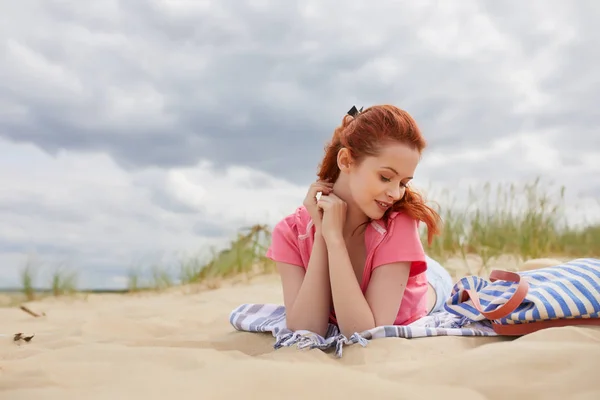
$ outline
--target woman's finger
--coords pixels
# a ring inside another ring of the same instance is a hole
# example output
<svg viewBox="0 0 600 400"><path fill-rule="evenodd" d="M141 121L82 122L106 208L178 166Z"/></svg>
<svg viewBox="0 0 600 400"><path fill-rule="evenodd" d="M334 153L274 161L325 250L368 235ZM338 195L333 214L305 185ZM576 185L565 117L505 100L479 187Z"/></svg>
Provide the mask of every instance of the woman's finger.
<svg viewBox="0 0 600 400"><path fill-rule="evenodd" d="M332 188L334 186L331 184L329 184L325 182L316 182L312 184L311 183L311 188L322 187Z"/></svg>
<svg viewBox="0 0 600 400"><path fill-rule="evenodd" d="M332 200L333 192L330 192L332 193L322 195L320 200L330 203Z"/></svg>
<svg viewBox="0 0 600 400"><path fill-rule="evenodd" d="M313 191L309 192L305 198L304 203L304 205L308 206L309 205L315 205L321 199L327 196L331 193L331 189L323 188L314 192Z"/></svg>
<svg viewBox="0 0 600 400"><path fill-rule="evenodd" d="M323 209L326 209L330 207L332 203L331 204L331 200L326 197L328 196L321 196L321 197L317 202L317 206L318 206Z"/></svg>
<svg viewBox="0 0 600 400"><path fill-rule="evenodd" d="M328 194L332 193L332 188L324 186L317 186L319 187L315 187L314 195L315 194L318 192L322 192L326 194Z"/></svg>
<svg viewBox="0 0 600 400"><path fill-rule="evenodd" d="M311 186L311 187L307 194L307 197L311 197L312 198L316 197L317 192L331 193L332 189L328 187L319 185L313 185L315 186Z"/></svg>

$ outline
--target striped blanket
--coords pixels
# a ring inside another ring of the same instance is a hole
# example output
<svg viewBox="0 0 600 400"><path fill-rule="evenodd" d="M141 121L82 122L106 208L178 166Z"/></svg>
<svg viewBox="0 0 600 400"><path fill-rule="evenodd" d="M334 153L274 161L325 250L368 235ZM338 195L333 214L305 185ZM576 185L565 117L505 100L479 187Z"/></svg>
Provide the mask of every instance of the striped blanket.
<svg viewBox="0 0 600 400"><path fill-rule="evenodd" d="M330 324L325 337L309 331L292 331L286 328L285 320L286 316L284 306L275 304L242 304L231 312L229 320L231 324L236 330L250 332L270 332L275 338L274 349L296 345L300 349L311 349L334 350L336 357L342 357L342 347L358 343L364 347L371 340L381 338L415 338L439 336L497 336L487 321L472 322L466 318L444 312L439 312L425 317L407 326L380 326L360 333L356 332L348 338L341 334L336 325Z"/></svg>

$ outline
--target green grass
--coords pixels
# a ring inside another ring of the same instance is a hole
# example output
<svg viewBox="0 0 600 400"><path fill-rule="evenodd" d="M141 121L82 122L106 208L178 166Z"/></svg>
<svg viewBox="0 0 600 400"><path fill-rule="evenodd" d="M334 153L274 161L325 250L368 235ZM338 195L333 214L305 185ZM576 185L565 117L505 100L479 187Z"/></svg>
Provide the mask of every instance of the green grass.
<svg viewBox="0 0 600 400"><path fill-rule="evenodd" d="M20 302L21 298L26 301L31 301L48 296L48 295L57 296L69 295L77 293L77 273L60 265L51 272L50 276L45 285L41 288L37 285L40 281L40 264L30 255L20 271L21 289L21 295L16 297L11 304Z"/></svg>
<svg viewBox="0 0 600 400"><path fill-rule="evenodd" d="M209 262L201 268L198 277L199 280L210 278L226 278L246 273L262 273L274 270L274 265L265 255L270 239L271 233L267 226L261 225L257 225L245 229L237 235L237 239L231 242L229 247L215 254Z"/></svg>
<svg viewBox="0 0 600 400"><path fill-rule="evenodd" d="M485 267L490 260L503 255L514 256L521 260L536 258L559 258L600 257L600 221L577 227L569 223L565 214L565 188L542 187L539 180L519 186L513 185L499 185L495 187L487 184L480 188L473 188L469 191L468 206L443 208L440 212L444 225L442 234L429 246L426 242L426 232L422 231L422 241L427 253L434 258L445 260L451 257L465 257L471 253L480 256ZM446 203L453 204L453 199L449 199Z"/></svg>
<svg viewBox="0 0 600 400"><path fill-rule="evenodd" d="M559 258L600 257L600 221L589 221L587 225L579 227L569 224L565 214L565 188L544 187L538 180L522 186L508 185L473 187L468 192L468 205L462 206L447 192L437 196L429 195L429 199L445 205L439 210L443 221L442 235L436 238L430 246L426 241L426 231L422 230L422 241L428 255L442 262L457 257L466 260L468 256L475 255L480 257L484 268L497 257L507 255L523 260L535 258ZM159 265L152 265L146 273L139 267L130 269L128 287L129 292L166 289L176 284L203 284L209 288L218 287L220 280L231 277L270 273L275 271L274 263L265 257L266 250L270 242L271 234L267 226L256 225L241 230L225 249L181 259L179 265L179 281L174 280L172 270ZM51 288L55 295L75 292L75 278L61 269L52 276ZM22 270L23 291L27 299L34 299L34 268L29 262Z"/></svg>
<svg viewBox="0 0 600 400"><path fill-rule="evenodd" d="M53 295L56 296L68 295L73 294L77 292L77 273L64 268L63 266L58 266L53 272L51 276L51 290Z"/></svg>
<svg viewBox="0 0 600 400"><path fill-rule="evenodd" d="M229 246L219 251L212 249L205 259L199 255L182 259L179 264L179 284L192 284L205 283L210 288L218 287L220 280L243 275L261 274L273 272L275 268L273 262L265 257L266 250L271 238L270 230L265 225L258 225L240 230L236 238L230 242ZM128 278L128 291L134 292L165 289L174 285L172 275L167 267L161 267L153 264L150 271L151 278L147 281L143 280L144 272L139 269L131 269Z"/></svg>
<svg viewBox="0 0 600 400"><path fill-rule="evenodd" d="M28 302L34 300L36 295L35 290L35 281L36 269L33 264L31 259L28 259L25 265L21 271L21 282L23 294Z"/></svg>

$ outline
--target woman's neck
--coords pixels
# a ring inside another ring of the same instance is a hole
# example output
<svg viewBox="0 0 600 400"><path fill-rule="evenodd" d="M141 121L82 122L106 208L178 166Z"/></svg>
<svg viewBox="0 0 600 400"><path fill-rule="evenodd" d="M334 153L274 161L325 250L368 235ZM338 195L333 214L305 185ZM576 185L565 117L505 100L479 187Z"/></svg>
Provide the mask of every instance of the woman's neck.
<svg viewBox="0 0 600 400"><path fill-rule="evenodd" d="M367 223L369 219L356 205L352 204L353 205L348 204L348 209L345 224L343 231L344 238L349 239L358 236L362 236L365 231Z"/></svg>
<svg viewBox="0 0 600 400"><path fill-rule="evenodd" d="M365 223L370 220L354 202L351 195L348 184L344 180L342 176L333 186L333 192L347 204L347 210L345 223L343 231L343 235L345 239L353 238L364 233L366 225Z"/></svg>

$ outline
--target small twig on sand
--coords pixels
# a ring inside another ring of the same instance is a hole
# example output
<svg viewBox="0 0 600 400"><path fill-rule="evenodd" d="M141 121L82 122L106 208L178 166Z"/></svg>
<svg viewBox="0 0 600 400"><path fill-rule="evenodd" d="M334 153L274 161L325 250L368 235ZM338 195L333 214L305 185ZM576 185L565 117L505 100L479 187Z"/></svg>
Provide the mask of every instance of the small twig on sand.
<svg viewBox="0 0 600 400"><path fill-rule="evenodd" d="M29 314L34 317L39 318L37 317L45 316L45 313L39 314L31 310L25 306L21 304L20 309L23 311Z"/></svg>
<svg viewBox="0 0 600 400"><path fill-rule="evenodd" d="M29 342L35 335L28 336L24 336L23 333L15 333L14 336L13 340L16 342L21 341L19 340L24 340L25 342Z"/></svg>

